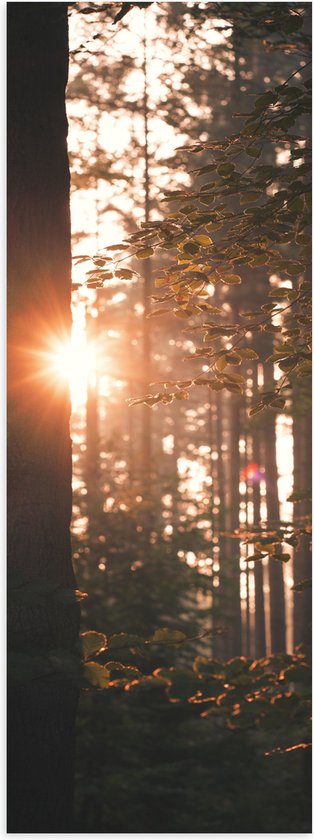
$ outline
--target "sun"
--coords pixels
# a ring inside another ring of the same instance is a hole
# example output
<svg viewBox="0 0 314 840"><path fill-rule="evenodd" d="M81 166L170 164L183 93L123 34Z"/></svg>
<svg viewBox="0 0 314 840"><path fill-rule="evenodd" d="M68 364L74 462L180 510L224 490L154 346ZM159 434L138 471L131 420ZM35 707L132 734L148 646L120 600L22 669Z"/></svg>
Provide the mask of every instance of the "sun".
<svg viewBox="0 0 314 840"><path fill-rule="evenodd" d="M71 397L72 411L75 411L86 403L88 383L95 379L97 363L95 343L87 342L85 329L73 323L71 339L65 342L56 342L52 355L52 365L55 376L69 383Z"/></svg>

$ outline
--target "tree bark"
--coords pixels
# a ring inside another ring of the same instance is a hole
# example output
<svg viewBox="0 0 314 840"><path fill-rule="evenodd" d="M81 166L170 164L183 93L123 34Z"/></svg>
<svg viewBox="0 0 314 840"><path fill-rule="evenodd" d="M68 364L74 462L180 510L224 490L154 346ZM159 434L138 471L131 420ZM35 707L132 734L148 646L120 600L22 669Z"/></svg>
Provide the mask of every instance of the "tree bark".
<svg viewBox="0 0 314 840"><path fill-rule="evenodd" d="M39 580L74 588L69 527L71 514L71 444L69 430L70 406L68 387L54 372L54 354L63 342L69 340L71 324L70 298L71 288L69 185L65 99L68 65L67 5L63 3L23 3L8 3L8 569L18 585ZM48 684L44 677L9 687L8 720L8 832L58 832L71 830L71 812L75 711L78 691L69 682L51 678ZM66 606L51 597L30 602L9 598L8 615L9 649L21 653L74 646L78 629L78 612L75 605Z"/></svg>
<svg viewBox="0 0 314 840"><path fill-rule="evenodd" d="M312 481L311 469L312 465L312 441L311 418L310 413L303 416L295 416L293 422L294 446L294 491L306 490L310 492ZM312 596L311 589L306 589L302 592L294 592L294 647L303 642L311 644ZM294 553L294 583L296 584L312 578L312 560L310 546L310 536L302 535L300 542ZM311 512L311 503L309 499L295 503L295 519L300 518L300 525L304 527ZM297 400L297 385L294 393Z"/></svg>
<svg viewBox="0 0 314 840"><path fill-rule="evenodd" d="M286 648L285 605L283 571L282 562L274 560L270 555L269 560L270 609L271 637L271 643L272 653L285 652ZM264 455L266 479L267 519L269 528L273 524L279 523L280 519L280 515L278 493L278 476L276 456L276 434L275 419L270 415L265 419L264 438Z"/></svg>

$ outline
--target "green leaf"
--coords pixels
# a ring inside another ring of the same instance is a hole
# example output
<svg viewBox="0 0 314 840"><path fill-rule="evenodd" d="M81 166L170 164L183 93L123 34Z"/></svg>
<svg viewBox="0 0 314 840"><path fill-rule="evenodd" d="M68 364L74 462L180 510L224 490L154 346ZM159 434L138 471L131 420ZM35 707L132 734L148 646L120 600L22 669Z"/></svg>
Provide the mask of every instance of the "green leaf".
<svg viewBox="0 0 314 840"><path fill-rule="evenodd" d="M224 358L229 365L237 365L241 364L242 360L241 355L236 352L231 351L231 352L226 353Z"/></svg>
<svg viewBox="0 0 314 840"><path fill-rule="evenodd" d="M208 206L210 206L214 200L215 196L202 194L201 196L200 194L200 202L205 205Z"/></svg>
<svg viewBox="0 0 314 840"><path fill-rule="evenodd" d="M254 202L258 200L260 198L261 194L260 192L247 192L249 193L241 194L240 199L240 204L242 205L248 203Z"/></svg>
<svg viewBox="0 0 314 840"><path fill-rule="evenodd" d="M117 649L130 648L141 646L146 642L143 637L137 635L129 634L123 632L118 634L114 634L109 640L108 645L109 650Z"/></svg>
<svg viewBox="0 0 314 840"><path fill-rule="evenodd" d="M305 579L295 584L291 587L292 590L296 592L303 592L304 590L312 588L312 579Z"/></svg>
<svg viewBox="0 0 314 840"><path fill-rule="evenodd" d="M270 404L272 408L277 408L281 410L285 407L286 401L284 398L278 397L277 399L277 397L273 400L272 400Z"/></svg>
<svg viewBox="0 0 314 840"><path fill-rule="evenodd" d="M294 15L290 14L289 18L285 20L282 26L283 31L287 34L291 34L297 32L302 28L303 24L303 18L298 15Z"/></svg>
<svg viewBox="0 0 314 840"><path fill-rule="evenodd" d="M256 146L248 146L245 150L247 155L248 155L254 158L259 158L261 154L261 148Z"/></svg>
<svg viewBox="0 0 314 840"><path fill-rule="evenodd" d="M227 380L232 383L232 382L241 384L245 384L246 381L244 377L239 374L233 373L225 373L223 374L224 380Z"/></svg>
<svg viewBox="0 0 314 840"><path fill-rule="evenodd" d="M303 489L301 490L297 490L292 493L287 499L288 502L300 502L305 500L309 502L312 498L312 493L311 489Z"/></svg>
<svg viewBox="0 0 314 840"><path fill-rule="evenodd" d="M212 245L213 239L212 241L211 237L206 235L201 234L195 236L194 239L197 243L203 247L206 247Z"/></svg>
<svg viewBox="0 0 314 840"><path fill-rule="evenodd" d="M227 177L233 174L235 168L234 164L230 163L223 163L218 166L217 171L222 177Z"/></svg>
<svg viewBox="0 0 314 840"><path fill-rule="evenodd" d="M83 672L83 676L86 681L91 685L96 688L102 689L107 688L110 681L110 672L107 667L95 662L89 662L84 665Z"/></svg>
<svg viewBox="0 0 314 840"><path fill-rule="evenodd" d="M241 357L243 359L251 360L255 360L259 358L259 355L253 349L249 348L237 348L237 352Z"/></svg>
<svg viewBox="0 0 314 840"><path fill-rule="evenodd" d="M260 113L270 105L275 104L278 98L277 94L271 91L267 91L256 99L254 107L256 112Z"/></svg>
<svg viewBox="0 0 314 840"><path fill-rule="evenodd" d="M237 394L242 394L243 392L243 388L238 384L226 381L225 380L224 385L229 392Z"/></svg>
<svg viewBox="0 0 314 840"><path fill-rule="evenodd" d="M147 248L137 251L135 255L138 259L146 259L153 255L154 253L154 249L151 247L147 247Z"/></svg>
<svg viewBox="0 0 314 840"><path fill-rule="evenodd" d="M213 380L209 383L210 385L211 390L215 391L219 391L225 388L225 386L223 382Z"/></svg>
<svg viewBox="0 0 314 840"><path fill-rule="evenodd" d="M176 644L181 643L187 639L186 635L182 631L174 630L167 628L163 628L156 630L150 640L152 642L160 644Z"/></svg>
<svg viewBox="0 0 314 840"><path fill-rule="evenodd" d="M284 670L282 676L287 680L291 682L299 682L307 684L311 684L311 670L310 666L305 663L300 662L299 664L292 664L291 666Z"/></svg>
<svg viewBox="0 0 314 840"><path fill-rule="evenodd" d="M225 355L223 355L218 358L215 363L215 368L220 372L222 372L226 366L227 366L228 362L225 357Z"/></svg>
<svg viewBox="0 0 314 840"><path fill-rule="evenodd" d="M152 311L153 312L148 313L146 317L148 318L152 318L157 317L161 315L163 315L172 311L170 308L161 307L160 309Z"/></svg>
<svg viewBox="0 0 314 840"><path fill-rule="evenodd" d="M80 637L83 653L84 658L87 658L92 655L97 654L107 649L107 639L105 635L101 633L94 631L88 631L79 635Z"/></svg>
<svg viewBox="0 0 314 840"><path fill-rule="evenodd" d="M188 254L193 255L195 255L199 250L199 246L194 242L188 242L183 245L183 251Z"/></svg>
<svg viewBox="0 0 314 840"><path fill-rule="evenodd" d="M249 416L252 417L256 415L257 413L261 412L264 408L264 404L261 402L251 407L253 408L251 408L249 411Z"/></svg>
<svg viewBox="0 0 314 840"><path fill-rule="evenodd" d="M193 665L193 669L199 676L203 677L207 677L222 678L222 663L216 660L207 658L204 656L200 655L195 658Z"/></svg>

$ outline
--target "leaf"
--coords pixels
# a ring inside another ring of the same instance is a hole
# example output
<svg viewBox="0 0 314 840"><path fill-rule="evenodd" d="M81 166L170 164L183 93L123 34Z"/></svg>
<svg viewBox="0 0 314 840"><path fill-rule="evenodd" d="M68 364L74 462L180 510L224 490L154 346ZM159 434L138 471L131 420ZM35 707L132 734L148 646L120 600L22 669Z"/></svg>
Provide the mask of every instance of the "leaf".
<svg viewBox="0 0 314 840"><path fill-rule="evenodd" d="M191 255L195 255L199 250L199 246L194 242L188 242L183 245L183 251Z"/></svg>
<svg viewBox="0 0 314 840"><path fill-rule="evenodd" d="M212 245L213 241L210 236L204 235L196 235L195 237L194 235L194 239L200 246L205 247Z"/></svg>
<svg viewBox="0 0 314 840"><path fill-rule="evenodd" d="M292 14L284 21L282 27L283 31L287 34L292 34L299 31L303 25L303 18L298 15Z"/></svg>
<svg viewBox="0 0 314 840"><path fill-rule="evenodd" d="M307 589L313 588L312 587L312 579L305 579L295 584L291 587L292 590L296 592L301 592Z"/></svg>
<svg viewBox="0 0 314 840"><path fill-rule="evenodd" d="M187 319L190 317L191 313L190 313L184 309L175 309L174 312L175 317L178 317L183 319Z"/></svg>
<svg viewBox="0 0 314 840"><path fill-rule="evenodd" d="M222 663L216 660L207 658L204 656L200 655L195 658L193 665L193 669L199 676L203 677L207 677L222 678Z"/></svg>
<svg viewBox="0 0 314 840"><path fill-rule="evenodd" d="M237 394L242 394L243 392L243 390L241 386L235 383L225 381L224 384L224 385L229 392Z"/></svg>
<svg viewBox="0 0 314 840"><path fill-rule="evenodd" d="M115 272L115 276L120 278L123 279L130 279L133 277L134 273L132 270L124 268L125 269L116 269Z"/></svg>
<svg viewBox="0 0 314 840"><path fill-rule="evenodd" d="M162 628L155 631L153 635L150 639L150 642L161 644L176 644L181 643L187 639L186 635L182 631L174 630L167 628Z"/></svg>
<svg viewBox="0 0 314 840"><path fill-rule="evenodd" d="M237 365L241 364L242 360L240 355L236 352L228 352L229 353L226 353L224 359L225 357L226 362L231 365Z"/></svg>
<svg viewBox="0 0 314 840"><path fill-rule="evenodd" d="M152 247L148 247L144 249L142 249L140 250L135 253L135 256L139 259L146 259L153 255L154 254L154 250Z"/></svg>
<svg viewBox="0 0 314 840"><path fill-rule="evenodd" d="M110 673L106 667L95 662L89 662L84 665L83 672L83 676L86 681L91 685L96 688L102 689L107 688L110 681Z"/></svg>
<svg viewBox="0 0 314 840"><path fill-rule="evenodd" d="M246 381L244 377L239 374L233 373L225 373L227 374L223 374L224 380L241 384L245 384Z"/></svg>
<svg viewBox="0 0 314 840"><path fill-rule="evenodd" d="M71 259L76 262L76 266L77 265L87 260L91 260L92 258L91 256L87 255L76 255Z"/></svg>
<svg viewBox="0 0 314 840"><path fill-rule="evenodd" d="M228 363L225 356L221 356L216 360L215 365L216 369L220 372L222 372L227 365Z"/></svg>
<svg viewBox="0 0 314 840"><path fill-rule="evenodd" d="M270 404L272 408L277 408L281 410L285 407L286 401L284 398L282 398L278 397L280 398L275 398Z"/></svg>
<svg viewBox="0 0 314 840"><path fill-rule="evenodd" d="M235 168L234 164L230 163L223 163L218 166L217 170L218 174L222 176L223 177L227 177L233 174Z"/></svg>
<svg viewBox="0 0 314 840"><path fill-rule="evenodd" d="M202 194L201 196L200 194L200 202L205 205L208 206L210 206L214 200L215 196Z"/></svg>
<svg viewBox="0 0 314 840"><path fill-rule="evenodd" d="M264 409L264 404L261 402L253 406L252 407L249 411L249 416L251 416L251 417L255 415Z"/></svg>
<svg viewBox="0 0 314 840"><path fill-rule="evenodd" d="M256 112L260 113L271 104L275 104L278 98L278 96L275 92L271 91L267 91L256 99L254 107Z"/></svg>
<svg viewBox="0 0 314 840"><path fill-rule="evenodd" d="M98 654L103 651L107 649L107 639L105 635L101 633L94 631L88 631L81 634L80 633L80 637L83 653L84 658L88 658L91 654Z"/></svg>
<svg viewBox="0 0 314 840"><path fill-rule="evenodd" d="M263 327L264 331L272 333L277 333L281 332L282 328L281 326L272 324L273 323L268 323L270 324L267 324Z"/></svg>
<svg viewBox="0 0 314 840"><path fill-rule="evenodd" d="M223 389L225 386L223 382L213 380L210 382L210 386L211 390L215 391L219 391Z"/></svg>
<svg viewBox="0 0 314 840"><path fill-rule="evenodd" d="M242 282L240 275L228 274L226 275L222 275L220 279L224 283L229 285L236 284L241 284Z"/></svg>
<svg viewBox="0 0 314 840"><path fill-rule="evenodd" d="M299 664L293 664L283 671L281 675L287 680L291 682L299 682L309 684L312 682L311 676L311 669L309 665L305 663L300 662Z"/></svg>
<svg viewBox="0 0 314 840"><path fill-rule="evenodd" d="M253 202L257 201L260 197L262 193L256 192L247 192L249 193L241 194L240 199L240 205Z"/></svg>
<svg viewBox="0 0 314 840"><path fill-rule="evenodd" d="M107 251L111 251L111 250L115 251L120 250L125 250L130 248L129 244L123 243L118 243L120 244L109 245L111 246L106 246L105 250Z"/></svg>
<svg viewBox="0 0 314 840"><path fill-rule="evenodd" d="M306 489L304 490L297 490L292 493L287 499L288 502L300 502L305 500L310 501L312 498L312 493L311 489Z"/></svg>
<svg viewBox="0 0 314 840"><path fill-rule="evenodd" d="M249 348L237 348L237 352L241 357L242 359L255 360L259 358L258 354L253 349Z"/></svg>
<svg viewBox="0 0 314 840"><path fill-rule="evenodd" d="M176 400L189 400L190 396L188 391L184 390L181 390L173 395Z"/></svg>
<svg viewBox="0 0 314 840"><path fill-rule="evenodd" d="M115 649L126 648L131 648L141 646L143 645L145 641L143 637L137 635L129 634L123 632L118 634L114 634L109 640L108 645L109 650Z"/></svg>
<svg viewBox="0 0 314 840"><path fill-rule="evenodd" d="M152 318L157 317L164 314L168 313L172 311L170 308L161 307L160 309L156 310L153 311L147 314L146 318Z"/></svg>
<svg viewBox="0 0 314 840"><path fill-rule="evenodd" d="M247 155L254 158L259 158L261 154L261 148L256 146L248 146L245 150Z"/></svg>

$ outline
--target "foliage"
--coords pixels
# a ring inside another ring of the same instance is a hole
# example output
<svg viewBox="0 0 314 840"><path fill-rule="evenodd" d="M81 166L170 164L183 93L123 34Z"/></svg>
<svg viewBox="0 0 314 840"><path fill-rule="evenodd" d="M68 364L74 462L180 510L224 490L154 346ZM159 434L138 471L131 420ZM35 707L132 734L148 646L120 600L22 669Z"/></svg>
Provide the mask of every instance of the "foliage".
<svg viewBox="0 0 314 840"><path fill-rule="evenodd" d="M302 61L310 42L303 26L307 7L284 4L235 4L180 4L185 26L201 28L210 15L218 15L217 31L233 28L232 46L256 37L268 51L296 57L295 67L286 80L254 93L254 107L244 114L236 114L235 132L216 139L197 139L198 124L190 126L190 144L178 150L178 169L187 155L184 183L165 192L163 201L171 206L169 214L148 220L122 241L96 253L85 287L104 290L117 280L134 287L149 262L156 266L151 320L160 317L164 329L174 313L174 335L181 323L195 345L188 352L182 377L173 373L150 385L153 390L130 399L130 405L186 407L194 386L199 386L214 406L220 391L233 405L247 394L247 371L262 361L266 374L263 390L247 403L252 434L259 428L259 413L265 408L295 412L295 387L307 389L310 375L311 329L309 268L310 252L310 147L307 136L310 105L309 61ZM118 812L124 802L133 830L157 830L139 799L144 795L154 808L159 798L166 804L167 824L157 823L159 830L230 830L266 830L300 828L300 813L293 813L291 798L277 789L279 775L295 797L292 763L300 777L309 753L309 651L301 646L292 654L276 654L261 658L217 658L206 649L207 632L190 635L176 611L185 587L181 575L170 620L164 628L156 618L167 601L168 580L164 544L158 533L157 544L133 577L127 572L139 562L131 547L125 558L119 548L110 568L111 582L91 574L102 603L108 603L108 636L99 632L105 623L95 608L97 632L86 631L81 638L85 660L79 674L83 690L80 747L82 756L96 756L97 770L87 784L79 764L79 824L89 830L125 830L125 820ZM309 541L309 515L296 507L293 521L268 521L237 529L233 535L255 551L246 557L260 569L265 560L279 569ZM117 753L115 769L108 767L102 753L111 737L102 721L105 711L117 727L110 753ZM274 803L265 815L265 792L260 801L251 784L256 775L283 810L277 818ZM118 519L121 528L130 535L138 514L135 508L130 515ZM103 529L114 547L118 516L107 519ZM127 632L121 632L121 615L113 616L120 601L127 606ZM305 577L292 587L297 600L310 587L310 581ZM241 785L250 791L251 811L241 812ZM95 708L99 717L92 734L84 733L84 714L90 722ZM307 491L300 488L290 497L295 506L307 502ZM114 577L127 587L129 598L116 597ZM208 367L199 374L190 373L195 359ZM176 720L178 737L174 747L170 721ZM240 111L235 80L233 90L234 110ZM229 788L224 798L215 779L221 771L220 784ZM171 10L174 27L181 28L180 16ZM220 546L231 535L220 527ZM204 804L209 785L213 795L208 809ZM187 781L178 769L184 755ZM199 755L203 776L197 776L196 765ZM155 599L148 593L153 580ZM166 740L166 760L162 745L163 736ZM77 257L83 264L92 257ZM231 783L226 766L229 760Z"/></svg>
<svg viewBox="0 0 314 840"><path fill-rule="evenodd" d="M172 250L174 262L161 271L154 285L164 287L165 291L158 300L163 306L153 311L150 316L163 316L169 312L190 322L186 330L202 336L205 347L198 347L193 355L206 360L213 375L205 378L201 374L192 381L177 383L178 391L162 392L143 397L142 401L150 406L178 399L188 399L188 388L193 384L205 384L212 390L226 389L234 393L243 393L244 377L229 370L234 366L239 366L249 358L258 358L256 351L245 345L246 336L265 331L275 335L278 342L268 360L277 364L283 374L276 388L260 394L259 401L250 409L251 416L268 406L282 410L295 376L302 378L311 376L311 286L305 275L309 267L311 251L308 229L310 224L310 151L299 132L290 136L288 128L298 128L299 121L310 111L310 79L297 86L287 82L256 98L254 110L248 117L241 132L225 140L190 147L190 153L211 150L210 163L195 172L211 177L197 191L175 190L166 195L165 200L179 205L177 212L169 214L164 221L143 223L142 230L128 237L130 246L138 246L132 253L139 259L147 259L157 250ZM240 323L226 323L216 318L224 312L212 303L212 290L220 283L234 286L241 283L241 266L253 273L246 282L253 282L253 275L260 270L280 274L284 284L269 290L271 300L262 304L261 311L241 312ZM275 143L289 152L289 162L282 166L270 166L263 163L263 153L268 143ZM103 258L106 268L95 268L90 283L105 282L111 261L107 250ZM119 277L121 272L119 265L124 258L120 255L112 264ZM223 345L226 337L233 340L227 351ZM131 277L133 269L122 269L123 275ZM292 258L285 255L287 244L293 252ZM289 321L281 319L289 309ZM220 234L216 243L214 238L217 230ZM118 251L121 246L109 246ZM247 157L254 159L248 164Z"/></svg>

